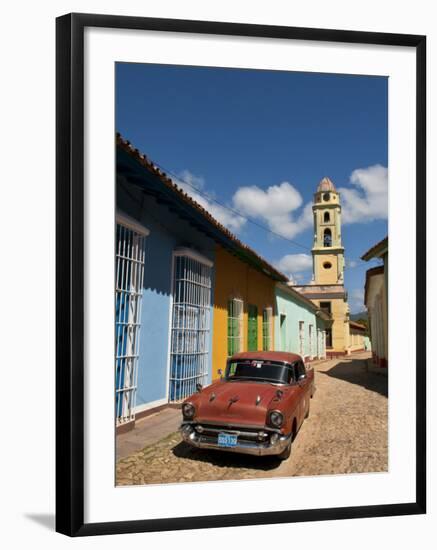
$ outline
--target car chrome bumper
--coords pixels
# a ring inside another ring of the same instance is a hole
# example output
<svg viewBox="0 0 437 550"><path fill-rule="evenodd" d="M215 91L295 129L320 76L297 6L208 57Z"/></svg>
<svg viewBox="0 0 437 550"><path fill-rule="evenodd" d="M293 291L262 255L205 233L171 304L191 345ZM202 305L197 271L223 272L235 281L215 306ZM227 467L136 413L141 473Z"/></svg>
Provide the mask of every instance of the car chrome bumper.
<svg viewBox="0 0 437 550"><path fill-rule="evenodd" d="M193 425L189 423L185 423L181 425L180 430L183 440L192 446L203 449L209 449L260 456L272 456L281 454L286 449L290 442L291 438L291 434L287 435L280 435L272 444L270 436L266 441L261 441L237 440L237 444L231 447L221 446L217 444L217 437L198 433ZM239 430L229 430L225 428L222 431L226 433L234 433Z"/></svg>

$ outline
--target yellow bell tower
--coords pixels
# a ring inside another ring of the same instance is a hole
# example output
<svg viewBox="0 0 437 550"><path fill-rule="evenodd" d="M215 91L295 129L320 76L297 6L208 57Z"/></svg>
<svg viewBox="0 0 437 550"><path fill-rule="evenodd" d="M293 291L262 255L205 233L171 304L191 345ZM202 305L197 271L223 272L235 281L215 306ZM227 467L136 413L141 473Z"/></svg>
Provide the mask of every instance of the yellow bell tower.
<svg viewBox="0 0 437 550"><path fill-rule="evenodd" d="M331 317L331 325L325 330L327 355L348 354L350 349L349 342L349 309L347 301L347 294L344 287L344 248L342 244L341 225L341 209L340 196L333 183L329 178L324 177L320 182L314 195L313 209L314 223L314 237L312 250L313 266L313 274L311 282L305 285L294 285L295 290L301 293L322 309L328 312Z"/></svg>
<svg viewBox="0 0 437 550"><path fill-rule="evenodd" d="M334 185L330 179L326 177L321 180L314 196L313 212L314 216L314 241L312 249L313 261L313 280L314 284L343 284L344 272L344 249L342 245L341 232L341 208L339 195Z"/></svg>

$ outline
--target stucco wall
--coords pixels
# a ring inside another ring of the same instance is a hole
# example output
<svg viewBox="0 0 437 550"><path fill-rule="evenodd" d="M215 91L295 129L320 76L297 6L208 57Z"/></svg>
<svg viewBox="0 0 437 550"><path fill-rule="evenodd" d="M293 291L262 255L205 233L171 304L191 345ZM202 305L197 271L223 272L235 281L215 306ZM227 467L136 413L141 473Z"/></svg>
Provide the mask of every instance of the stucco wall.
<svg viewBox="0 0 437 550"><path fill-rule="evenodd" d="M386 277L385 273L371 276L367 294L366 306L368 310L370 327L370 333L372 350L374 362L379 365L386 367L388 363L388 329L387 306L387 296L385 283Z"/></svg>
<svg viewBox="0 0 437 550"><path fill-rule="evenodd" d="M339 259L341 256L341 254L333 254L321 252L320 254L319 252L314 254L314 265L315 279L317 283L322 285L329 284L335 284L338 282L339 266ZM325 262L331 264L331 267L329 269L324 267Z"/></svg>
<svg viewBox="0 0 437 550"><path fill-rule="evenodd" d="M249 304L257 306L257 339L258 349L262 350L262 323L263 309L271 306L273 311L272 330L272 342L274 342L274 326L275 304L274 288L275 282L270 278L217 245L215 253L215 277L214 300L213 332L212 355L213 359L212 372L213 379L219 377L218 370L225 368L227 358L228 304L228 299L237 298L243 300L243 351L247 350L248 308Z"/></svg>
<svg viewBox="0 0 437 550"><path fill-rule="evenodd" d="M348 324L345 322L346 308L346 304L342 298L324 298L312 301L319 307L321 302L331 302L331 313L333 321L332 326L332 348L327 348L327 351L340 352L344 353L348 346L349 340L348 336L349 332Z"/></svg>
<svg viewBox="0 0 437 550"><path fill-rule="evenodd" d="M277 316L275 320L275 350L300 353L299 322L303 322L303 332L304 336L303 343L303 356L308 357L317 356L317 328L324 329L323 323L317 319L314 310L296 297L290 292L277 287L276 292L276 302ZM285 343L282 337L284 330L281 330L281 314L286 315ZM311 324L313 328L312 349L310 349L309 330Z"/></svg>
<svg viewBox="0 0 437 550"><path fill-rule="evenodd" d="M193 248L214 262L215 243L175 214L170 212L166 206L158 203L152 197L144 195L138 190L125 182L124 178L119 178L117 188L117 205L120 210L133 217L148 229L150 233L146 240L146 251L138 371L138 381L136 403L136 409L140 410L168 400L170 327L171 315L172 271L173 251L178 247L186 247ZM211 301L211 328L213 320L213 311L212 304L214 288L213 278ZM211 371L211 353L209 353L209 378ZM211 350L212 335L210 332L209 350Z"/></svg>
<svg viewBox="0 0 437 550"><path fill-rule="evenodd" d="M359 351L367 349L366 347L365 340L366 337L364 333L358 330L356 330L350 327L349 340L349 348L350 352Z"/></svg>

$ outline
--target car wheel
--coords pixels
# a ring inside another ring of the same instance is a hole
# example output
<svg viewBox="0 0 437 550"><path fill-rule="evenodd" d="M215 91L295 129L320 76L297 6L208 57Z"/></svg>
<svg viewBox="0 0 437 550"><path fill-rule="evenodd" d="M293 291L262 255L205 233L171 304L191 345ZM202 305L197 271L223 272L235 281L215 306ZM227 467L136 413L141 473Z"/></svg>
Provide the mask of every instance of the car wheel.
<svg viewBox="0 0 437 550"><path fill-rule="evenodd" d="M278 456L278 458L282 461L287 459L290 457L292 444L292 438L290 438L290 441L288 445Z"/></svg>

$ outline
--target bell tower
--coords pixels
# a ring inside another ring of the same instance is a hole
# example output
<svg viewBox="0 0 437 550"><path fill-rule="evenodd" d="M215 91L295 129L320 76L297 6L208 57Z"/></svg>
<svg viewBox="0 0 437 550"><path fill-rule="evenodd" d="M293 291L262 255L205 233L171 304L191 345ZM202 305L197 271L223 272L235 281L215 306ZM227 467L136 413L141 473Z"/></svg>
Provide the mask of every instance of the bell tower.
<svg viewBox="0 0 437 550"><path fill-rule="evenodd" d="M313 274L311 282L305 285L294 285L295 289L309 299L321 309L328 312L331 318L331 326L325 329L327 354L348 354L350 349L349 342L349 309L347 301L347 293L344 286L344 248L342 244L340 196L333 183L329 178L324 177L320 182L315 193L312 207L314 219L314 236L312 249L313 267Z"/></svg>
<svg viewBox="0 0 437 550"><path fill-rule="evenodd" d="M343 285L344 281L344 249L342 245L341 230L341 207L339 194L331 180L325 176L320 182L314 197L313 209L314 221L314 240L312 249L313 261L313 276L312 283L318 285L327 285L338 284Z"/></svg>

